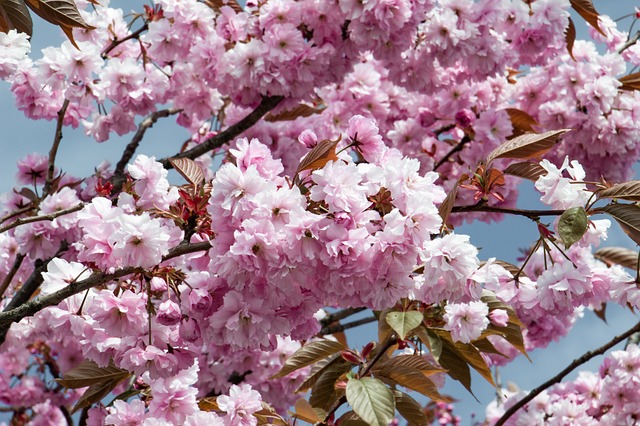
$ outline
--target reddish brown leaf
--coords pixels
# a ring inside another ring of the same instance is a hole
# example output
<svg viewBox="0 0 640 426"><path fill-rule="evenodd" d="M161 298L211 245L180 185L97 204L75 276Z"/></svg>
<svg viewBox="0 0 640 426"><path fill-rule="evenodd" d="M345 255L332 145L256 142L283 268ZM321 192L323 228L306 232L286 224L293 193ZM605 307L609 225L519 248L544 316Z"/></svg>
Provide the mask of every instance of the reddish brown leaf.
<svg viewBox="0 0 640 426"><path fill-rule="evenodd" d="M514 163L507 167L504 171L505 174L511 175L530 180L535 182L540 177L547 174L547 170L542 167L539 163L533 162L522 162L518 163Z"/></svg>
<svg viewBox="0 0 640 426"><path fill-rule="evenodd" d="M25 0L28 7L35 13L43 19L55 25L70 27L76 27L88 29L95 29L86 23L81 16L73 0Z"/></svg>
<svg viewBox="0 0 640 426"><path fill-rule="evenodd" d="M308 170L316 170L322 168L330 161L336 161L338 158L336 154L336 147L340 139L339 137L336 141L328 140L324 140L320 142L307 154L298 167L295 174L297 176L301 171Z"/></svg>
<svg viewBox="0 0 640 426"><path fill-rule="evenodd" d="M610 266L617 264L631 269L636 270L638 266L638 252L630 249L619 247L606 247L598 250L594 253L594 257Z"/></svg>
<svg viewBox="0 0 640 426"><path fill-rule="evenodd" d="M298 399L295 404L295 412L294 417L309 423L313 424L320 423L325 418L327 413L320 409L314 409L309 402L305 399Z"/></svg>
<svg viewBox="0 0 640 426"><path fill-rule="evenodd" d="M516 135L522 134L528 132L536 132L533 126L538 126L539 124L537 121L524 111L514 108L508 108L505 110L509 115L510 119Z"/></svg>
<svg viewBox="0 0 640 426"><path fill-rule="evenodd" d="M575 11L602 35L606 38L606 35L600 27L599 24L599 14L596 10L593 4L592 0L570 0L571 5Z"/></svg>
<svg viewBox="0 0 640 426"><path fill-rule="evenodd" d="M447 195L445 199L439 207L438 210L441 217L443 226L446 226L449 215L450 216L451 212L456 200L459 183L460 182L456 182L451 190Z"/></svg>
<svg viewBox="0 0 640 426"><path fill-rule="evenodd" d="M595 210L593 212L603 212L609 214L616 220L623 230L636 244L640 244L640 207L634 204L611 204Z"/></svg>
<svg viewBox="0 0 640 426"><path fill-rule="evenodd" d="M559 140L560 136L569 131L569 129L549 131L541 134L528 133L514 138L502 144L489 154L487 158L487 164L495 159L502 158L506 158L529 159L538 157L549 151Z"/></svg>
<svg viewBox="0 0 640 426"><path fill-rule="evenodd" d="M594 309L593 311L596 316L605 323L607 323L606 318L606 303L603 303L601 307L597 309Z"/></svg>
<svg viewBox="0 0 640 426"><path fill-rule="evenodd" d="M321 113L324 108L317 108L304 104L300 104L293 109L274 114L270 113L266 115L264 119L269 122L284 121L291 121L296 119L300 117L307 117L316 114Z"/></svg>
<svg viewBox="0 0 640 426"><path fill-rule="evenodd" d="M411 367L395 365L397 366L390 366L379 369L376 369L376 377L386 382L390 382L418 392L427 397L435 401L451 402L451 398L441 395L438 391L437 386L419 370Z"/></svg>
<svg viewBox="0 0 640 426"><path fill-rule="evenodd" d="M23 0L0 0L0 31L6 33L12 29L25 33L31 36L32 35L33 23L28 9Z"/></svg>
<svg viewBox="0 0 640 426"><path fill-rule="evenodd" d="M173 158L169 160L170 162L178 173L185 178L188 182L197 187L204 181L205 177L204 173L201 167L194 161L188 158Z"/></svg>
<svg viewBox="0 0 640 426"><path fill-rule="evenodd" d="M616 199L620 199L637 202L640 202L640 181L635 180L633 181L625 182L618 184L612 185L611 187L601 190L597 191L597 195L599 199L606 198Z"/></svg>
<svg viewBox="0 0 640 426"><path fill-rule="evenodd" d="M430 423L421 405L408 395L399 391L395 390L393 391L395 400L396 408L402 417L406 419L409 425L416 426L426 426Z"/></svg>
<svg viewBox="0 0 640 426"><path fill-rule="evenodd" d="M620 78L619 81L623 84L619 89L626 90L640 90L640 71Z"/></svg>
<svg viewBox="0 0 640 426"><path fill-rule="evenodd" d="M345 348L341 343L328 340L317 340L319 341L310 342L303 346L290 357L289 357L280 371L271 378L283 377L292 372L304 367L314 364L319 361L324 359L337 352L344 350Z"/></svg>
<svg viewBox="0 0 640 426"><path fill-rule="evenodd" d="M565 32L565 37L567 49L568 52L573 61L575 61L575 57L574 57L572 52L576 37L576 29L574 24L571 18L568 18L568 26Z"/></svg>
<svg viewBox="0 0 640 426"><path fill-rule="evenodd" d="M236 13L240 13L244 10L236 0L205 0L204 3L211 8L217 12L219 12L221 7L226 6L224 5L231 7Z"/></svg>
<svg viewBox="0 0 640 426"><path fill-rule="evenodd" d="M121 369L112 364L106 367L100 367L93 361L86 360L76 367L65 374L62 379L56 379L55 381L66 388L75 389L89 386L72 410L72 414L78 410L100 401L118 386L118 384L130 376L130 373L126 370Z"/></svg>

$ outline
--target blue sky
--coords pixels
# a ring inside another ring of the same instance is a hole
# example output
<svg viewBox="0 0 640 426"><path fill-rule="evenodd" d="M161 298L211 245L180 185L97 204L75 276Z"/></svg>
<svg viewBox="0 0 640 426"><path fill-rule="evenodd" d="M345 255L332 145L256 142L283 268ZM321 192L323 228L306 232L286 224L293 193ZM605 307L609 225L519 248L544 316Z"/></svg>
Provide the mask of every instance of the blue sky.
<svg viewBox="0 0 640 426"><path fill-rule="evenodd" d="M637 318L627 310L610 306L608 312L608 325L596 318L591 312L587 312L568 337L545 350L532 352L532 363L521 357L500 372L503 383L513 382L523 389L531 389L555 374L580 355L607 342L613 336L619 334L636 322ZM6 83L0 82L0 117L1 141L3 152L0 156L0 191L8 191L13 186L17 160L32 152L48 153L53 137L55 122L29 121L15 107ZM514 261L519 254L516 248L528 246L536 237L536 229L528 219L511 217L498 224L476 224L459 228L457 232L470 234L472 243L484 248L480 257L496 256L508 261ZM129 138L115 138L103 144L98 144L84 134L82 129L64 129L64 137L58 155L58 166L77 177L89 175L97 164L106 159L116 162ZM149 131L139 151L159 158L174 153L188 135L173 122L173 117L159 122ZM458 383L448 384L444 391L461 400L456 406L463 417L463 424L470 424L471 412L479 413L479 419L483 419L484 407L494 396L494 390L478 376L474 376L473 390L481 403L476 402ZM58 43L62 40L57 29L43 23L38 17L34 17L35 28L32 57L37 60L41 48ZM640 6L640 0L595 0L595 6L600 12L616 18L633 11L633 6ZM616 228L611 234L606 246L620 246L633 247L632 242ZM539 196L529 187L523 191L520 207L536 207ZM125 7L125 11L145 3L138 0L113 0L112 7ZM586 38L586 24L579 18L575 18L579 38ZM603 357L599 357L587 365L592 369L596 369ZM627 28L630 22L628 18L622 28Z"/></svg>

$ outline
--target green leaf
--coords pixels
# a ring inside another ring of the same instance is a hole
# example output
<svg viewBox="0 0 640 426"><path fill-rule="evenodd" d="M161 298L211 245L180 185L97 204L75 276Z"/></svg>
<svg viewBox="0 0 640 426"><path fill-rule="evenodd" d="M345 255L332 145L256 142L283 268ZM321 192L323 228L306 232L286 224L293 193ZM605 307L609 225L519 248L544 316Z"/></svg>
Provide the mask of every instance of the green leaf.
<svg viewBox="0 0 640 426"><path fill-rule="evenodd" d="M389 325L398 335L403 340L406 338L407 334L413 330L421 324L424 318L423 314L418 311L392 311L387 313L386 317L386 321Z"/></svg>
<svg viewBox="0 0 640 426"><path fill-rule="evenodd" d="M347 400L355 412L362 419L372 426L388 426L390 422L394 419L395 411L395 401L393 393L384 383L377 379L369 377L365 377L361 379L352 379L347 382L346 391Z"/></svg>
<svg viewBox="0 0 640 426"><path fill-rule="evenodd" d="M640 207L634 204L611 204L595 210L593 212L603 212L609 214L616 220L623 230L636 244L640 244Z"/></svg>
<svg viewBox="0 0 640 426"><path fill-rule="evenodd" d="M640 202L640 181L636 180L632 181L616 184L611 187L595 192L599 199L606 198L627 200L628 201Z"/></svg>
<svg viewBox="0 0 640 426"><path fill-rule="evenodd" d="M414 426L427 426L429 422L427 417L421 405L408 395L397 390L393 392L396 404L396 408L402 417L407 420L408 424Z"/></svg>
<svg viewBox="0 0 640 426"><path fill-rule="evenodd" d="M328 340L321 340L308 343L297 351L290 357L289 357L280 371L270 378L277 378L285 376L290 373L299 369L313 364L337 352L344 350L345 348L341 343Z"/></svg>
<svg viewBox="0 0 640 426"><path fill-rule="evenodd" d="M12 29L15 29L19 32L25 33L30 36L32 35L33 25L29 11L23 0L0 0L0 31L6 33Z"/></svg>
<svg viewBox="0 0 640 426"><path fill-rule="evenodd" d="M566 210L560 217L558 224L558 228L559 234L564 244L567 249L580 240L586 232L588 228L588 217L583 207L573 207Z"/></svg>
<svg viewBox="0 0 640 426"><path fill-rule="evenodd" d="M638 252L630 249L619 247L606 247L598 250L594 253L594 257L610 266L615 264L635 270L638 268Z"/></svg>
<svg viewBox="0 0 640 426"><path fill-rule="evenodd" d="M559 140L560 136L569 131L571 129L563 129L545 132L540 134L534 133L529 133L518 136L502 144L489 154L487 158L487 165L495 159L502 158L506 158L529 159L538 157L549 151Z"/></svg>
<svg viewBox="0 0 640 426"><path fill-rule="evenodd" d="M538 178L549 173L538 163L525 161L527 162L523 162L515 163L510 165L504 170L504 174L512 175L518 177L526 179L534 182L538 180Z"/></svg>

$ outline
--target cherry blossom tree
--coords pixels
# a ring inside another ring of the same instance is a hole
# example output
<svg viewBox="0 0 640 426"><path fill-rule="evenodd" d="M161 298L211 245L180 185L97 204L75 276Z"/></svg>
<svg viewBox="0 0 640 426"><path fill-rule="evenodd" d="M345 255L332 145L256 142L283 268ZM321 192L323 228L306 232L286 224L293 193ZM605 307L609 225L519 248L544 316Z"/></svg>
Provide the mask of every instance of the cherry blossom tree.
<svg viewBox="0 0 640 426"><path fill-rule="evenodd" d="M12 424L170 425L349 424L387 425L403 418L410 424L459 424L449 396L440 391L445 380L456 380L471 392L471 370L496 387L498 398L487 407L485 424L633 424L639 416L640 350L634 342L640 323L599 348L591 348L560 373L529 392L502 388L494 379L493 370L565 336L585 308L604 316L607 303L636 308L640 303L639 255L629 248L599 247L614 220L635 243L640 243L640 182L631 180L640 149L640 67L640 34L618 28L618 22L598 13L590 0L249 0L156 0L130 16L104 0L0 0L0 78L9 83L18 109L30 119L56 122L51 149L18 160L14 191L3 194L0 227L0 409L10 415ZM455 231L464 222L499 222L506 215L518 215L539 233L519 265L480 256L472 237ZM66 129L80 127L99 144L121 135L130 140L116 164L101 163L90 176L70 176L55 160ZM158 159L151 146L141 153L146 131L160 120L173 120L192 136L176 142L173 156ZM37 54L30 52L31 12L60 27L68 39ZM516 207L521 181L532 180L545 209L527 210ZM626 339L629 345L606 355L598 373L582 371L576 380L561 382L567 374ZM363 347L348 344L348 331L370 322L378 325ZM576 25L588 25L592 41L576 40ZM180 175L180 183L167 180L171 168ZM631 10L625 22L638 20L640 12Z"/></svg>

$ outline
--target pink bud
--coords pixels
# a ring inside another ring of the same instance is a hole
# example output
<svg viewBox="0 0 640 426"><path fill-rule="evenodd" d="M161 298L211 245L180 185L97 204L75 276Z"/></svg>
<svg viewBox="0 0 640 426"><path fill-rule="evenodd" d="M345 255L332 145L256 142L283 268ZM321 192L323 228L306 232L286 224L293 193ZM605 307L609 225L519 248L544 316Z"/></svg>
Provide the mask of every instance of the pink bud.
<svg viewBox="0 0 640 426"><path fill-rule="evenodd" d="M299 135L298 140L303 145L308 148L312 148L316 146L318 141L317 136L313 131L306 129L308 130L305 130Z"/></svg>
<svg viewBox="0 0 640 426"><path fill-rule="evenodd" d="M504 327L508 324L509 318L507 311L503 309L495 309L489 313L489 318L492 324L499 327Z"/></svg>
<svg viewBox="0 0 640 426"><path fill-rule="evenodd" d="M162 302L158 308L157 321L163 325L170 326L178 324L182 318L182 314L178 305L174 302L170 300L165 300L167 301Z"/></svg>

